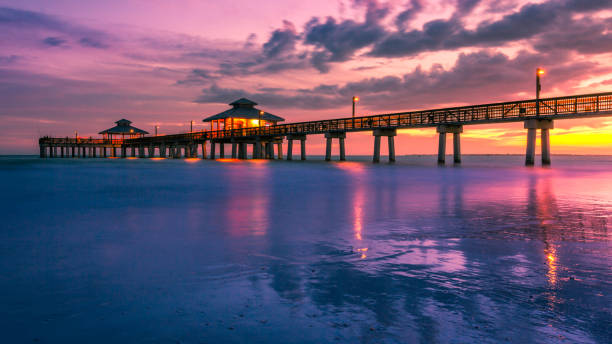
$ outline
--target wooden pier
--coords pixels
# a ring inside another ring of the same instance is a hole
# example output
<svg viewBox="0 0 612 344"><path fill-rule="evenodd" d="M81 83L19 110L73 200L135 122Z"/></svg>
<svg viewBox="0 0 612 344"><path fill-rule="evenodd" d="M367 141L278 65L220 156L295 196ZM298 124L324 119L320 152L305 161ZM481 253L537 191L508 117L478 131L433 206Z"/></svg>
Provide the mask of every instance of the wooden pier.
<svg viewBox="0 0 612 344"><path fill-rule="evenodd" d="M326 139L326 161L332 160L332 140L337 140L339 144L339 160L345 160L345 139L348 132L371 131L374 139L373 162L380 162L380 137L387 137L389 162L395 161L395 150L394 139L398 129L420 128L429 127L435 128L439 136L438 163L445 163L447 132L453 136L454 163L461 163L460 136L466 125L486 124L508 122L523 122L527 130L526 165L534 165L537 130L541 132L542 165L551 164L549 130L554 128L554 120L612 116L612 92L594 94L576 95L535 100L527 100L385 114L283 124L235 129L201 131L170 135L149 136L127 139L95 139L43 137L39 139L40 157L85 157L196 158L199 144L204 159L226 158L225 145L231 144L231 158L247 159L247 145L252 145L252 159L283 159L282 144L286 138L288 145L286 160L293 160L293 142L299 140L301 148L300 160L306 160L306 140L308 135L323 134Z"/></svg>

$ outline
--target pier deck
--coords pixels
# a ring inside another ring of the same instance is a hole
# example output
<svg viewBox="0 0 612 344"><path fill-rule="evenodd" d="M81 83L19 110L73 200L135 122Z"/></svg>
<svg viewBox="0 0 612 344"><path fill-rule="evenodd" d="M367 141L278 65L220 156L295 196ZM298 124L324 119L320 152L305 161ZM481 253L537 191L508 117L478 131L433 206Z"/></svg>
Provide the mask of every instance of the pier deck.
<svg viewBox="0 0 612 344"><path fill-rule="evenodd" d="M93 149L93 157L97 147L101 150L100 156L107 156L107 149L111 150L110 156L117 156L116 149L121 149L120 157L126 157L128 148L134 157L137 148L139 157L153 157L157 147L159 157L182 157L181 148L185 149L184 157L196 157L197 145L202 144L203 157L207 158L206 142L211 142L211 158L216 158L215 145L219 144L219 156L224 157L224 144L232 144L232 158L246 158L246 144L253 144L254 158L266 158L274 157L273 144L278 145L278 155L282 156L281 145L285 137L292 144L292 140L300 140L302 145L302 159L305 159L305 141L307 135L325 134L327 139L326 160L330 160L332 139L340 140L340 159L344 161L344 139L347 132L372 131L375 138L373 162L378 162L380 158L380 136L389 137L389 159L394 162L395 156L393 141L397 129L435 127L440 136L439 155L439 162L444 163L446 133L452 133L454 137L455 164L460 162L460 135L464 125L489 124L508 122L525 122L525 127L528 131L526 163L532 165L535 153L535 134L538 129L542 131L543 164L550 163L550 151L548 130L554 128L553 120L612 116L612 92L577 95L540 99L538 103L535 99L445 108L402 112L282 124L270 126L235 129L193 132L169 135L151 136L122 140L58 138L44 137L40 139L41 157L57 157L56 147L78 149L82 152L86 149ZM76 154L71 152L71 156L83 156ZM292 153L286 156L291 159ZM150 151L145 155L145 149Z"/></svg>

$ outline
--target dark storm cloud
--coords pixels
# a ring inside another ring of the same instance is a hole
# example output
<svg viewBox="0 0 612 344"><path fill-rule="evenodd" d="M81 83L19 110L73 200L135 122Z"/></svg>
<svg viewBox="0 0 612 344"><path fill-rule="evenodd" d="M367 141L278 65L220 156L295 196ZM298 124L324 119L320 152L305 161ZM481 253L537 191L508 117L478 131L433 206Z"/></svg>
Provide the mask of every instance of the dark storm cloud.
<svg viewBox="0 0 612 344"><path fill-rule="evenodd" d="M0 55L0 65L9 65L14 63L18 61L21 57L17 55L6 55L4 56Z"/></svg>
<svg viewBox="0 0 612 344"><path fill-rule="evenodd" d="M44 45L52 46L54 47L63 45L66 41L66 40L56 37L48 37L43 40Z"/></svg>
<svg viewBox="0 0 612 344"><path fill-rule="evenodd" d="M35 12L4 7L0 7L0 25L9 25L13 26L53 30L58 31L66 30L66 24L50 16L41 13Z"/></svg>
<svg viewBox="0 0 612 344"><path fill-rule="evenodd" d="M99 49L105 49L109 47L107 44L95 38L88 37L84 37L79 40L79 44L84 47L94 48Z"/></svg>
<svg viewBox="0 0 612 344"><path fill-rule="evenodd" d="M283 28L281 29L274 30L269 40L263 44L263 53L266 58L275 58L293 52L295 48L295 45L299 37L293 24L288 21L283 21Z"/></svg>
<svg viewBox="0 0 612 344"><path fill-rule="evenodd" d="M496 21L480 23L474 31L465 29L459 18L472 11L479 1L459 1L454 16L447 20L434 20L425 24L422 30L414 30L406 32L400 31L388 33L384 38L374 44L370 55L380 57L389 57L408 56L430 51L455 49L465 47L488 46L497 46L520 40L533 38L540 34L561 29L573 21L572 14L577 13L583 13L612 8L612 2L599 0L587 1L570 0L566 1L550 1L538 4L528 4L522 7L516 12L508 14Z"/></svg>
<svg viewBox="0 0 612 344"><path fill-rule="evenodd" d="M177 85L202 85L206 84L211 80L215 79L210 70L201 69L197 68L191 70L186 78L182 80L176 82Z"/></svg>
<svg viewBox="0 0 612 344"><path fill-rule="evenodd" d="M224 88L214 85L202 90L202 95L195 100L196 103L220 103L225 104L234 99L245 97L251 99L255 99L261 104L272 107L285 108L322 109L335 108L339 107L342 103L346 103L346 99L339 99L336 95L312 94L284 94L282 90L259 89L254 91L249 91L242 89L228 88Z"/></svg>
<svg viewBox="0 0 612 344"><path fill-rule="evenodd" d="M64 45L70 41L73 41L84 47L97 48L108 48L108 43L104 42L109 39L109 35L100 31L91 29L83 26L74 24L43 13L4 7L0 7L0 36L6 36L7 41L13 41L17 42L21 45L31 39L35 39L37 43L41 40L45 45L55 47Z"/></svg>
<svg viewBox="0 0 612 344"><path fill-rule="evenodd" d="M553 84L557 87L570 87L586 77L610 71L590 62L573 62L570 55L556 54L547 55L522 52L512 59L501 53L481 51L473 53L460 55L455 65L449 70L437 65L426 71L418 68L401 76L388 76L369 78L343 85L323 84L309 89L281 90L259 90L253 93L243 89L232 89L222 88L215 85L205 89L196 102L203 103L224 103L231 99L243 96L247 96L269 106L284 108L328 109L342 107L356 93L368 107L383 110L401 110L425 108L444 102L485 102L512 98L522 92L532 92L533 72L537 66L549 66L545 84Z"/></svg>
<svg viewBox="0 0 612 344"><path fill-rule="evenodd" d="M412 0L407 4L407 8L399 13L396 17L394 22L398 29L403 30L408 23L417 15L422 11L423 7L422 0Z"/></svg>
<svg viewBox="0 0 612 344"><path fill-rule="evenodd" d="M380 21L386 17L389 11L388 7L379 4L375 1L355 1L356 5L366 5L366 13L364 22L356 22L352 20L345 20L337 22L335 18L329 17L323 22L318 18L311 19L306 25L303 44L315 46L319 50L312 54L312 62L313 66L323 72L328 71L327 62L339 62L348 60L358 50L374 43L380 39L385 35L385 29L383 25Z"/></svg>
<svg viewBox="0 0 612 344"><path fill-rule="evenodd" d="M539 51L548 52L561 50L570 51L575 51L582 54L595 54L612 52L612 33L610 29L612 26L612 19L602 20L594 20L590 18L585 18L578 20L574 20L556 29L540 35L534 43L534 47Z"/></svg>

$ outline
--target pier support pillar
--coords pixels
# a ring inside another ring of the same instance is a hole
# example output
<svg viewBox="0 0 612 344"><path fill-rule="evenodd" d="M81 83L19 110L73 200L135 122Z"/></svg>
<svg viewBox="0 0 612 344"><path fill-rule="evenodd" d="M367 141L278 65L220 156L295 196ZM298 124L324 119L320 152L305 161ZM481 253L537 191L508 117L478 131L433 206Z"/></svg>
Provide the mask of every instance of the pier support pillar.
<svg viewBox="0 0 612 344"><path fill-rule="evenodd" d="M394 140L394 136L388 136L388 144L389 158L389 162L394 162L396 161L395 152Z"/></svg>
<svg viewBox="0 0 612 344"><path fill-rule="evenodd" d="M453 133L453 144L454 142L453 150L454 162L458 164L461 162L460 143L460 135L463 131L462 125L439 125L436 130L439 134L438 157L438 164L445 165L446 147L446 133Z"/></svg>
<svg viewBox="0 0 612 344"><path fill-rule="evenodd" d="M261 143L259 139L257 139L255 143L253 145L253 159L260 159L262 154L262 147Z"/></svg>
<svg viewBox="0 0 612 344"><path fill-rule="evenodd" d="M331 161L332 141L334 138L339 139L340 143L340 160L345 160L344 147L344 140L346 137L346 132L327 132L326 134L325 132L326 144L326 153L325 160L327 161Z"/></svg>
<svg viewBox="0 0 612 344"><path fill-rule="evenodd" d="M282 142L278 142L277 145L277 159L282 160L283 158Z"/></svg>
<svg viewBox="0 0 612 344"><path fill-rule="evenodd" d="M61 146L60 149L61 158L64 158L65 156L65 150L64 146Z"/></svg>
<svg viewBox="0 0 612 344"><path fill-rule="evenodd" d="M461 162L461 154L460 137L460 133L453 133L453 145L454 163L456 164L460 164Z"/></svg>
<svg viewBox="0 0 612 344"><path fill-rule="evenodd" d="M122 145L121 150L121 158L126 158L127 156L127 147Z"/></svg>
<svg viewBox="0 0 612 344"><path fill-rule="evenodd" d="M154 153L155 149L154 145L149 145L148 152L148 156L149 158L153 158L154 157Z"/></svg>
<svg viewBox="0 0 612 344"><path fill-rule="evenodd" d="M274 157L273 144L270 142L266 142L265 145L265 159L274 159Z"/></svg>
<svg viewBox="0 0 612 344"><path fill-rule="evenodd" d="M206 159L208 158L207 153L207 149L206 145L207 147L206 141L204 141L201 143L202 153L202 159Z"/></svg>
<svg viewBox="0 0 612 344"><path fill-rule="evenodd" d="M211 140L210 158L211 160L215 160L217 158L215 157L216 153L215 150L216 142L212 141Z"/></svg>
<svg viewBox="0 0 612 344"><path fill-rule="evenodd" d="M76 146L71 146L71 156L73 159L76 155Z"/></svg>
<svg viewBox="0 0 612 344"><path fill-rule="evenodd" d="M530 166L535 164L535 155L537 130L541 129L541 143L542 165L550 165L551 161L550 152L550 139L549 130L554 128L554 124L553 120L543 119L529 119L524 122L524 128L528 130L527 137L527 141L525 165Z"/></svg>
<svg viewBox="0 0 612 344"><path fill-rule="evenodd" d="M116 147L112 147L112 157L117 157L117 151Z"/></svg>
<svg viewBox="0 0 612 344"><path fill-rule="evenodd" d="M394 138L397 134L396 129L385 128L381 129L377 129L373 131L374 141L373 163L380 163L380 155L381 137L384 136L388 137L388 152L389 162L395 162L395 153Z"/></svg>
<svg viewBox="0 0 612 344"><path fill-rule="evenodd" d="M40 154L40 158L45 158L46 156L46 150L45 146L41 146L43 145L39 146Z"/></svg>
<svg viewBox="0 0 612 344"><path fill-rule="evenodd" d="M161 158L165 158L166 156L166 146L163 142L159 147L159 157Z"/></svg>
<svg viewBox="0 0 612 344"><path fill-rule="evenodd" d="M219 142L219 155L221 159L224 159L225 158L225 154L224 150L225 144L223 142Z"/></svg>
<svg viewBox="0 0 612 344"><path fill-rule="evenodd" d="M287 160L292 160L293 158L293 141L298 140L300 140L301 146L301 160L306 160L306 156L305 145L306 135L304 134L292 134L286 136L288 143L287 156Z"/></svg>
<svg viewBox="0 0 612 344"><path fill-rule="evenodd" d="M91 149L92 155L93 156L91 157L96 158L96 146L92 146L92 151Z"/></svg>
<svg viewBox="0 0 612 344"><path fill-rule="evenodd" d="M239 145L238 150L239 148L238 157L240 159L247 159L247 143L243 142L240 142Z"/></svg>
<svg viewBox="0 0 612 344"><path fill-rule="evenodd" d="M287 152L287 159L288 161L292 160L293 141L294 140L289 139L288 141Z"/></svg>
<svg viewBox="0 0 612 344"><path fill-rule="evenodd" d="M232 152L231 153L231 157L232 159L236 159L237 157L237 144L236 142L232 142L231 145Z"/></svg>

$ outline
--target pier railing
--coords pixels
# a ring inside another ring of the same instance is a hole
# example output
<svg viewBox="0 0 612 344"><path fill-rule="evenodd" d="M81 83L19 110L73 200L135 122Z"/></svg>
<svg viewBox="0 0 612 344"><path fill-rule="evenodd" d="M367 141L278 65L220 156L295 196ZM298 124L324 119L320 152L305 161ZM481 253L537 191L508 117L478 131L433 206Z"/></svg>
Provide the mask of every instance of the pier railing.
<svg viewBox="0 0 612 344"><path fill-rule="evenodd" d="M40 140L48 144L63 145L120 145L125 141L121 139L105 139L83 138L74 138L66 137L62 138L54 137L42 137Z"/></svg>

